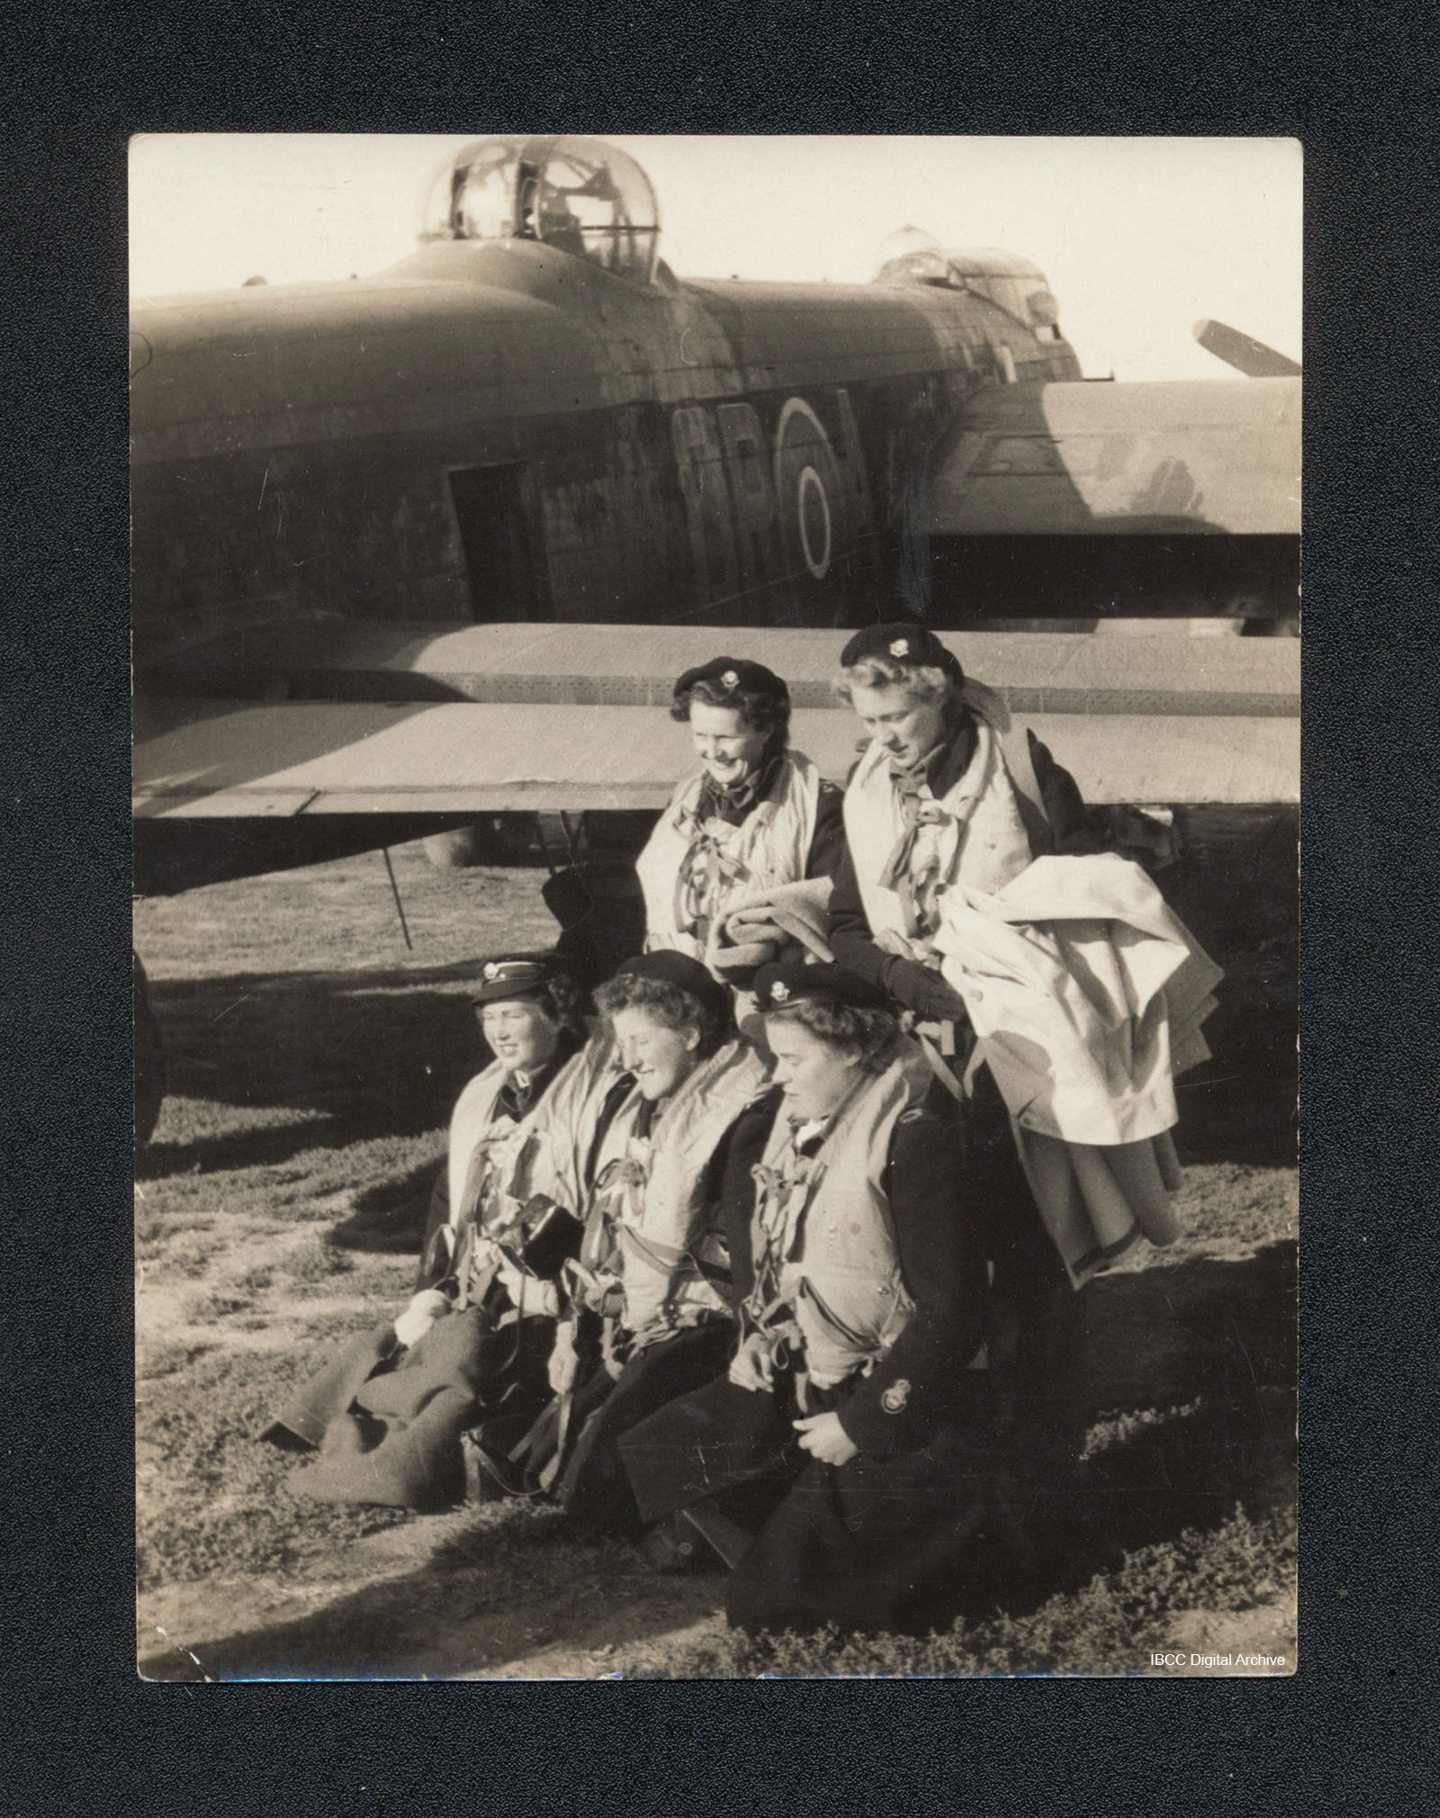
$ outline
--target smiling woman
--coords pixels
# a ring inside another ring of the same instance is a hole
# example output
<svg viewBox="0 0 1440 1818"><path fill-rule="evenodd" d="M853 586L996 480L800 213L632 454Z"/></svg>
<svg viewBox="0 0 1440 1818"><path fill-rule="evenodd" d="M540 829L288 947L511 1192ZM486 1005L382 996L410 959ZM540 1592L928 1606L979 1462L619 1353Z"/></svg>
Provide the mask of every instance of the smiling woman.
<svg viewBox="0 0 1440 1818"><path fill-rule="evenodd" d="M463 1434L481 1424L482 1409L504 1408L503 1418L486 1422L492 1441L506 1446L521 1436L546 1399L545 1369L558 1305L555 1289L526 1265L525 1201L530 1185L526 1159L553 1086L584 1073L578 991L557 955L527 952L499 955L483 963L472 1005L495 1059L465 1086L452 1114L448 1162L433 1192L416 1291L406 1308L334 1355L284 1406L261 1436L284 1450L319 1453L290 1479L292 1492L319 1502L392 1505L428 1512L460 1502L466 1489Z"/></svg>
<svg viewBox="0 0 1440 1818"><path fill-rule="evenodd" d="M629 962L596 994L622 1070L607 1124L596 1143L580 1253L560 1277L565 1303L550 1372L556 1400L532 1433L525 1465L530 1481L552 1491L577 1522L594 1531L640 1531L616 1443L631 1424L723 1370L731 1339L728 1256L718 1230L718 1181L731 1127L765 1085L765 1067L753 1050L733 1038L728 994L693 957L659 950Z"/></svg>
<svg viewBox="0 0 1440 1818"><path fill-rule="evenodd" d="M790 698L786 682L760 662L721 655L684 672L675 683L670 717L689 726L699 767L679 784L636 865L646 904L647 950L674 950L704 961L714 975L737 987L793 940L772 916L774 893L810 883L810 920L819 923L843 844L838 792L805 756L788 749Z"/></svg>

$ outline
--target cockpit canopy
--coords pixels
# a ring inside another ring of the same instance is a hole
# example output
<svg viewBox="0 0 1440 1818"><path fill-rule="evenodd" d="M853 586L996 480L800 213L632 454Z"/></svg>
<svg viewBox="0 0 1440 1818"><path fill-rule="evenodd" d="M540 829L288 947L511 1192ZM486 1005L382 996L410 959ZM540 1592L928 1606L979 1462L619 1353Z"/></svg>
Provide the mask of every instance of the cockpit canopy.
<svg viewBox="0 0 1440 1818"><path fill-rule="evenodd" d="M594 263L612 274L648 283L654 276L658 247L658 212L653 188L641 167L630 156L599 140L576 137L513 137L484 138L467 144L435 174L427 197L421 240L535 240Z"/></svg>
<svg viewBox="0 0 1440 1818"><path fill-rule="evenodd" d="M993 248L955 250L943 248L933 236L909 226L890 236L882 245L874 282L885 284L923 284L970 292L988 299L1034 331L1047 331L1058 339L1059 307L1043 273L1028 259Z"/></svg>

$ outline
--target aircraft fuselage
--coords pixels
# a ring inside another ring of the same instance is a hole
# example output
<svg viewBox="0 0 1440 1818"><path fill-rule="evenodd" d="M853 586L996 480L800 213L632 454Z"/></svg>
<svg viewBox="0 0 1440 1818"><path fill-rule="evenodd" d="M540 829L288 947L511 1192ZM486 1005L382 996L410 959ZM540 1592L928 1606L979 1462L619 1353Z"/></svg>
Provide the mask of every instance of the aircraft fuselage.
<svg viewBox="0 0 1440 1818"><path fill-rule="evenodd" d="M874 611L875 590L897 585L896 535L934 442L974 390L1000 382L1076 378L1079 364L1058 331L1031 327L984 297L932 287L626 281L539 243L431 245L378 279L157 301L137 310L132 333L134 596L138 660L251 624L315 615L407 620L551 620L836 626Z"/></svg>

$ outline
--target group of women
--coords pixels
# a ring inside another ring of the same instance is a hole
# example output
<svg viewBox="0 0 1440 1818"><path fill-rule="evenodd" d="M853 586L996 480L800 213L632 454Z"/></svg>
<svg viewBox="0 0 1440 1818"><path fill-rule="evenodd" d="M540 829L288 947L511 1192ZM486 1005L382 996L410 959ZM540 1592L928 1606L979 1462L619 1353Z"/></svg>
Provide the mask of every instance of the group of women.
<svg viewBox="0 0 1440 1818"><path fill-rule="evenodd" d="M314 1453L291 1482L314 1497L438 1509L478 1494L552 1499L586 1530L631 1536L658 1569L724 1565L728 1619L747 1629L923 1629L946 1619L995 1548L1024 1550L1023 1515L1064 1494L1083 1439L1083 1295L1035 1201L1007 1107L974 1045L971 1003L946 979L940 938L947 892L994 895L1045 853L1083 843L1082 804L1072 780L927 629L896 623L863 630L844 647L836 687L869 738L843 793L789 746L787 685L761 664L723 656L679 677L671 713L689 724L699 766L676 790L637 865L647 916L646 949L596 988L587 1020L581 983L558 954L506 953L484 963L475 996L492 1061L459 1097L414 1296L402 1313L330 1361L267 1431L273 1442Z"/></svg>

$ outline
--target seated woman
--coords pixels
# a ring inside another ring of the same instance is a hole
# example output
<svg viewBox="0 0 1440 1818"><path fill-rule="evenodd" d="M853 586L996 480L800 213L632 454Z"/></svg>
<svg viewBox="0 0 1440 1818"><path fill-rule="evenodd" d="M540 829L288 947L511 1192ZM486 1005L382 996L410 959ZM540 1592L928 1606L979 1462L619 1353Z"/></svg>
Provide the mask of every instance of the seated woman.
<svg viewBox="0 0 1440 1818"><path fill-rule="evenodd" d="M561 1321L551 1373L556 1399L534 1431L524 1459L529 1483L550 1489L576 1520L597 1531L640 1532L616 1441L629 1425L721 1371L733 1343L728 1263L717 1214L729 1132L743 1110L767 1089L766 1068L752 1049L732 1035L728 994L695 958L663 950L631 961L597 993L597 1003L618 1052L625 1094L599 1132L590 1160L593 1186L578 1257L561 1272L569 1307Z"/></svg>
<svg viewBox="0 0 1440 1818"><path fill-rule="evenodd" d="M320 1457L290 1480L295 1492L324 1501L378 1503L431 1511L460 1501L466 1490L461 1435L483 1421L518 1439L548 1397L546 1363L554 1339L556 1288L526 1265L536 1246L525 1230L535 1139L553 1100L569 1104L572 1127L594 1120L596 1057L580 1050L585 1038L579 991L560 960L550 953L501 955L484 963L474 1005L493 1059L462 1091L452 1116L448 1160L434 1199L420 1275L420 1289L399 1317L358 1339L302 1389L261 1437L286 1449L319 1449Z"/></svg>
<svg viewBox="0 0 1440 1818"><path fill-rule="evenodd" d="M731 1218L743 1338L725 1376L631 1428L620 1443L641 1516L656 1523L678 1511L735 1567L725 1595L728 1620L750 1630L838 1626L862 1630L926 1628L946 1618L945 1598L970 1552L989 1502L989 1405L983 1362L986 1275L964 1208L961 1140L954 1123L925 1109L928 1073L877 990L837 967L792 965L762 967L755 985L780 1090L752 1110L735 1134L724 1197ZM758 1130L764 1149L748 1178Z"/></svg>
<svg viewBox="0 0 1440 1818"><path fill-rule="evenodd" d="M679 785L636 864L646 907L646 948L678 951L702 960L727 983L743 985L764 958L775 958L786 934L822 952L824 912L831 879L844 851L839 792L807 758L788 749L790 697L784 680L760 663L723 656L683 673L675 683L671 716L689 724L700 767ZM783 905L781 922L764 911Z"/></svg>

